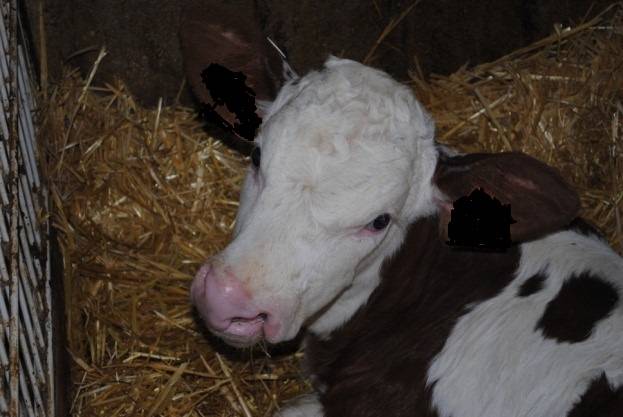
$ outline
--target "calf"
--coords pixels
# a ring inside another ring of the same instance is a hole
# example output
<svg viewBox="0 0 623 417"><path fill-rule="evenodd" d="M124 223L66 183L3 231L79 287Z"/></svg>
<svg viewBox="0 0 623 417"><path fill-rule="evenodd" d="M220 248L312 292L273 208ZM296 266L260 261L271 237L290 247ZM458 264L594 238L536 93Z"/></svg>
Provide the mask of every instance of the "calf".
<svg viewBox="0 0 623 417"><path fill-rule="evenodd" d="M192 283L191 298L210 330L234 346L250 346L263 339L273 344L294 338L302 328L306 329L306 359L316 391L281 409L279 416L425 416L488 417L623 416L623 262L594 231L575 219L579 205L576 195L552 168L519 153L459 155L435 144L433 122L410 90L381 72L349 60L329 58L321 70L287 82L264 114L250 168L244 182L233 240L225 249L207 261ZM453 201L479 187L511 207L513 246L503 252L456 250L446 244L446 229Z"/></svg>

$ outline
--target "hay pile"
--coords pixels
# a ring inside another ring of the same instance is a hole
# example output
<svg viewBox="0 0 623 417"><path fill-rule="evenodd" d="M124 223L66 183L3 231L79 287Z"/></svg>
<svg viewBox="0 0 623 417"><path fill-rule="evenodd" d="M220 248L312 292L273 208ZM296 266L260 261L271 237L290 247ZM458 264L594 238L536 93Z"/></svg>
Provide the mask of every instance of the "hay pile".
<svg viewBox="0 0 623 417"><path fill-rule="evenodd" d="M448 77L434 77L427 82L416 73L411 74L417 96L435 117L439 141L467 152L480 151L496 152L513 150L525 152L558 168L580 193L585 216L601 228L619 253L623 251L623 4L619 3L592 20L571 29L556 28L556 33L543 40L491 63L484 64L471 69L463 69Z"/></svg>
<svg viewBox="0 0 623 417"><path fill-rule="evenodd" d="M245 361L230 361L214 352L192 319L187 287L194 273L207 257L226 244L237 206L238 191L246 162L219 142L205 136L192 110L174 107L145 110L136 105L121 84L84 90L85 83L73 72L54 90L43 126L51 160L48 175L53 180L54 224L59 231L65 271L69 348L75 361L73 416L188 416L270 415L276 403L297 393L305 387L299 369L299 356L272 361L264 354L244 353Z"/></svg>
<svg viewBox="0 0 623 417"><path fill-rule="evenodd" d="M147 110L137 105L121 83L95 88L72 72L50 94L41 129L49 156L48 172L54 201L53 221L59 232L65 271L69 345L74 364L72 413L76 416L269 416L283 400L310 389L298 370L302 353L271 358L261 351L243 351L235 361L232 355L216 353L192 318L187 289L193 274L203 260L226 244L236 208L237 195L246 161L203 133L192 110L173 106ZM623 249L621 214L623 195L623 127L623 14L619 8L573 30L564 30L536 45L489 64L426 81L414 74L414 89L436 118L440 140L466 150L522 150L558 167L581 192L586 216L604 229L619 252Z"/></svg>

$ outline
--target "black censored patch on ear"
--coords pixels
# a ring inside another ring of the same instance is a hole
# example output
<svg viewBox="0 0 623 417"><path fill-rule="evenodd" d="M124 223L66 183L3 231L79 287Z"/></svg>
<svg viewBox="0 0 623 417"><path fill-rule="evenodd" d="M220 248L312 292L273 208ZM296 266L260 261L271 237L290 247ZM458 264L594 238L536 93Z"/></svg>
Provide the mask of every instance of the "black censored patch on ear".
<svg viewBox="0 0 623 417"><path fill-rule="evenodd" d="M594 379L581 397L580 401L576 403L568 414L568 417L619 417L623 408L623 387L613 389L610 385L605 374L603 374L598 378Z"/></svg>
<svg viewBox="0 0 623 417"><path fill-rule="evenodd" d="M598 276L587 272L578 275L574 275L565 282L556 296L548 303L544 313L537 323L535 330L541 330L544 337L563 342L577 343L588 339L595 325L610 314L619 300L619 295L612 285Z"/></svg>
<svg viewBox="0 0 623 417"><path fill-rule="evenodd" d="M216 63L211 63L200 75L213 101L213 105L206 103L201 103L201 114L203 118L218 125L248 140L253 140L262 120L256 113L255 92L245 84L246 76L241 72L234 72ZM225 106L229 112L235 114L237 121L233 126L222 117L217 111L220 106Z"/></svg>
<svg viewBox="0 0 623 417"><path fill-rule="evenodd" d="M477 188L469 195L460 198L454 202L451 212L451 219L448 225L448 245L461 249L471 250L502 251L511 246L510 231L510 225L515 222L511 215L511 209L510 204L502 205L500 201L488 195L482 188Z"/></svg>
<svg viewBox="0 0 623 417"><path fill-rule="evenodd" d="M520 287L517 294L520 297L527 297L536 293L543 289L547 276L542 273L537 273L526 280Z"/></svg>
<svg viewBox="0 0 623 417"><path fill-rule="evenodd" d="M481 188L503 204L512 206L512 218L516 221L510 225L510 237L514 243L530 241L562 229L578 216L580 205L579 197L572 187L566 182L557 170L527 155L515 152L494 154L468 154L449 157L440 154L433 181L440 191L442 196L437 203L440 215L440 233L446 241L449 236L447 227L451 214L452 202L468 195L475 189ZM498 210L499 216L504 217L502 210Z"/></svg>

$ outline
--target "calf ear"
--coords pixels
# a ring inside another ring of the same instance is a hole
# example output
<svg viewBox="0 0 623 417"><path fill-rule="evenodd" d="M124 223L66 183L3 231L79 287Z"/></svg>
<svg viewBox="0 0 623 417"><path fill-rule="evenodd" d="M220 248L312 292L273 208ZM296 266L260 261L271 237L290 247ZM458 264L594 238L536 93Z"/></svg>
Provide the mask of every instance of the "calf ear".
<svg viewBox="0 0 623 417"><path fill-rule="evenodd" d="M285 62L278 49L272 47L260 27L259 22L252 7L241 7L237 2L225 3L195 1L188 2L183 12L180 24L180 39L186 76L193 92L203 106L203 113L211 120L230 130L240 137L253 140L254 130L249 134L249 129L235 129L249 120L258 125L268 103L274 99L286 76ZM231 93L238 95L238 102L235 106L223 101L222 97L215 96L215 91L225 92L223 86L224 78L228 78L228 82L239 90ZM248 107L242 111L235 109L236 105ZM215 86L217 90L207 88L210 83Z"/></svg>
<svg viewBox="0 0 623 417"><path fill-rule="evenodd" d="M580 209L580 200L573 188L565 182L557 170L533 158L521 153L511 152L510 153L488 154L483 153L454 156L441 155L434 176L434 182L443 195L437 202L440 209L441 234L446 239L453 203L463 197L470 195L474 190L481 189L490 196L498 200L503 206L510 205L511 215L515 222L510 225L510 237L513 242L518 242L532 240L564 227L577 217Z"/></svg>

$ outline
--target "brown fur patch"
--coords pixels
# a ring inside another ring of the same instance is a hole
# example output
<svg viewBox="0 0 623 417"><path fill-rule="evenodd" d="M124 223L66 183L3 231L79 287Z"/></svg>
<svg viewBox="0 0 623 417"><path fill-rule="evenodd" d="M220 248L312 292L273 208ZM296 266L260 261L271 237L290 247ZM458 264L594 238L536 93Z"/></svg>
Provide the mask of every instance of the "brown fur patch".
<svg viewBox="0 0 623 417"><path fill-rule="evenodd" d="M326 417L342 417L346 415L367 416L437 416L431 408L431 391L425 384L428 367L433 358L442 348L458 319L468 311L468 305L494 297L512 280L519 260L518 248L513 248L505 253L456 252L438 239L438 218L428 218L419 221L411 226L403 246L393 257L387 260L382 270L382 281L369 300L346 325L332 333L328 340L321 340L312 336L308 338L307 353L309 368L326 390L321 397Z"/></svg>
<svg viewBox="0 0 623 417"><path fill-rule="evenodd" d="M576 343L588 339L595 325L601 320L607 317L616 305L619 299L619 294L611 284L595 275L587 272L572 276L564 283L556 297L549 302L543 315L536 324L536 329L541 330L544 336L562 342Z"/></svg>
<svg viewBox="0 0 623 417"><path fill-rule="evenodd" d="M544 273L537 273L526 280L520 287L517 295L520 297L527 297L540 291L543 287L544 282L546 281L547 277Z"/></svg>
<svg viewBox="0 0 623 417"><path fill-rule="evenodd" d="M592 381L592 382L586 391L568 414L568 417L620 417L623 413L623 387L614 390L609 384L604 373L600 377Z"/></svg>

